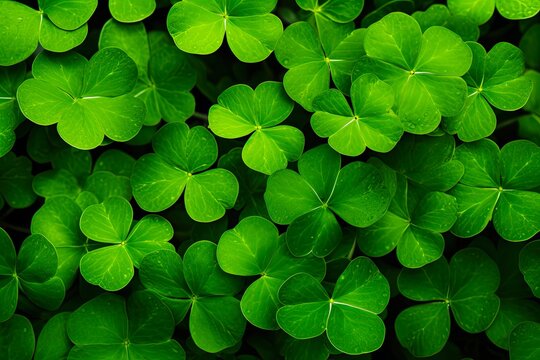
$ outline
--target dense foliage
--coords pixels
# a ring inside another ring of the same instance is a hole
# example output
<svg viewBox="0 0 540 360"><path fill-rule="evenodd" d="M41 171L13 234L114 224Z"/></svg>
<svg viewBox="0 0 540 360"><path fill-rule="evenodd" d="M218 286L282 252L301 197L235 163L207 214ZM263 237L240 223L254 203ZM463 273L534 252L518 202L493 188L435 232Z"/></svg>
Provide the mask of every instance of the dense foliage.
<svg viewBox="0 0 540 360"><path fill-rule="evenodd" d="M540 0L17 0L0 0L0 356L1 360L210 359L416 359L540 359L540 240L534 240L540 230L540 19Z"/></svg>

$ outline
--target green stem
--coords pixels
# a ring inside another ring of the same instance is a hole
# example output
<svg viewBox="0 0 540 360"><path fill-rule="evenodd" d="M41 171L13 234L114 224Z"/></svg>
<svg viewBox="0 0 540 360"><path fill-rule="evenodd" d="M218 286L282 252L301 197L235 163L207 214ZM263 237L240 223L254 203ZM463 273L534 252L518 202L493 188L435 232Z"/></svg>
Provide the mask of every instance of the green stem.
<svg viewBox="0 0 540 360"><path fill-rule="evenodd" d="M30 234L30 230L24 227L19 226L4 222L5 221L0 221L0 227L4 228L5 229L11 229L11 230L26 234Z"/></svg>
<svg viewBox="0 0 540 360"><path fill-rule="evenodd" d="M194 112L192 116L199 119L204 120L206 122L208 122L208 116L202 113L196 112Z"/></svg>

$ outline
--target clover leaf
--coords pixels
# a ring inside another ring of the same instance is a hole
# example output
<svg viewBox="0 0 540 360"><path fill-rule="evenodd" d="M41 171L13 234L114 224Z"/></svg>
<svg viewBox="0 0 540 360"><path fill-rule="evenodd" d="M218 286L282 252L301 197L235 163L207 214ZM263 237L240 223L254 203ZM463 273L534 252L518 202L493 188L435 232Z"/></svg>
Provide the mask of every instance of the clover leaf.
<svg viewBox="0 0 540 360"><path fill-rule="evenodd" d="M45 171L35 176L32 185L35 193L47 199L59 196L66 196L76 201L82 209L90 205L104 201L110 197L117 196L130 200L132 196L130 182L130 178L135 159L119 150L109 150L105 152L98 158L92 172L92 160L89 152L71 148L58 152L52 162L53 169Z"/></svg>
<svg viewBox="0 0 540 360"><path fill-rule="evenodd" d="M78 274L80 259L90 250L97 248L97 244L88 240L86 236L81 232L79 224L82 213L82 209L73 199L63 196L59 196L49 199L36 211L32 218L31 227L32 234L40 234L46 237L54 247L56 251L58 259L58 268L56 274L63 282L67 289L69 288Z"/></svg>
<svg viewBox="0 0 540 360"><path fill-rule="evenodd" d="M35 51L39 44L46 50L57 52L64 52L74 48L84 41L88 32L88 27L86 23L94 12L97 6L98 0L83 1L73 0L38 0L39 10L35 10L21 3L14 1L0 1L0 11L3 15L3 20L0 26L0 48L4 49L0 55L0 66L9 66L21 62L29 57Z"/></svg>
<svg viewBox="0 0 540 360"><path fill-rule="evenodd" d="M540 298L540 267L538 263L538 259L540 252L540 241L536 240L527 244L520 252L519 261L519 268L525 278L525 280L531 289L534 295Z"/></svg>
<svg viewBox="0 0 540 360"><path fill-rule="evenodd" d="M118 21L126 23L131 23L140 21L150 16L154 11L156 7L156 0L109 0L109 10L112 16Z"/></svg>
<svg viewBox="0 0 540 360"><path fill-rule="evenodd" d="M21 115L16 98L16 92L19 85L24 81L26 74L26 68L24 63L9 67L0 67L0 158L8 153L13 147L16 138L14 130L24 119Z"/></svg>
<svg viewBox="0 0 540 360"><path fill-rule="evenodd" d="M4 322L0 322L0 352L5 360L31 360L34 351L35 343L35 337L32 323L24 316L16 314L10 319Z"/></svg>
<svg viewBox="0 0 540 360"><path fill-rule="evenodd" d="M455 198L442 192L426 192L411 186L403 176L398 176L396 192L387 213L377 222L371 226L363 229L358 229L358 244L363 253L369 256L384 256L397 247L397 257L401 264L409 268L418 268L436 260L442 256L444 245L444 239L441 233L450 230L457 218L457 202Z"/></svg>
<svg viewBox="0 0 540 360"><path fill-rule="evenodd" d="M137 76L137 69L134 62L122 50L115 48L108 48L99 51L88 61L82 56L76 53L54 54L43 52L38 55L34 61L32 71L34 78L24 81L17 91L17 97L22 113L36 124L46 126L58 123L57 128L59 134L68 144L80 149L92 149L103 143L104 135L115 141L126 141L134 137L141 128L145 113L145 108L143 102L127 94L133 89Z"/></svg>
<svg viewBox="0 0 540 360"><path fill-rule="evenodd" d="M519 140L508 143L500 150L495 143L487 139L483 139L478 141L461 145L457 148L455 156L465 166L465 172L459 184L448 192L458 200L458 218L452 229L453 233L461 237L471 237L481 232L492 218L495 229L504 239L512 241L522 241L533 237L540 229L540 211L537 211L540 203L540 194L534 191L540 184L540 148L535 144L525 140Z"/></svg>
<svg viewBox="0 0 540 360"><path fill-rule="evenodd" d="M540 322L524 321L516 326L513 330L510 337L509 343L510 359L513 360L530 360L534 359L540 355L540 348L539 344L540 336Z"/></svg>
<svg viewBox="0 0 540 360"><path fill-rule="evenodd" d="M64 301L65 289L61 280L55 276L58 262L55 248L44 236L37 234L28 236L23 242L17 254L11 238L4 230L0 228L0 250L2 255L0 259L0 301L3 305L0 309L0 322L5 321L13 316L16 308L19 296L19 291L35 304L48 310L56 310Z"/></svg>
<svg viewBox="0 0 540 360"><path fill-rule="evenodd" d="M23 156L17 157L14 153L10 152L0 158L0 199L4 199L11 208L24 208L28 207L34 203L36 196L32 190L32 164L30 160Z"/></svg>
<svg viewBox="0 0 540 360"><path fill-rule="evenodd" d="M350 355L355 355L374 351L382 345L384 339L385 329L384 323L378 315L384 310L389 300L389 287L388 282L371 260L365 257L357 257L347 266L337 281L331 298L316 278L306 273L299 273L286 280L279 290L279 300L285 305L277 311L277 321L280 327L287 333L297 339L307 339L316 337L326 332L328 339L333 346L340 351Z"/></svg>
<svg viewBox="0 0 540 360"><path fill-rule="evenodd" d="M477 25L471 18L462 14L449 10L449 8L441 4L434 4L424 11L418 11L413 13L412 16L419 24L423 32L432 26L441 26L445 27L459 35L465 41L477 41L481 33Z"/></svg>
<svg viewBox="0 0 540 360"><path fill-rule="evenodd" d="M238 182L235 177L230 171L221 168L207 170L217 159L217 144L211 133L205 128L198 126L191 129L184 123L171 123L162 127L154 137L152 142L155 153L145 155L136 162L131 180L134 196L140 207L147 211L161 211L167 209L177 202L185 187L184 201L187 212L192 219L201 222L209 222L219 219L225 214L225 210L233 207L238 194Z"/></svg>
<svg viewBox="0 0 540 360"><path fill-rule="evenodd" d="M540 52L536 45L540 37L540 24L534 24L524 33L520 41L519 46L523 53L525 60L526 64L531 68L536 69L540 69Z"/></svg>
<svg viewBox="0 0 540 360"><path fill-rule="evenodd" d="M326 34L328 44L323 43L313 26L306 22L297 22L287 27L277 45L275 51L275 55L280 64L288 70L283 79L284 88L290 97L309 111L313 110L312 103L316 96L330 87L330 74L337 88L345 93L349 92L351 81L350 76L354 65L360 56L364 54L364 42L365 30L361 29L353 31L352 27L346 27L330 28Z"/></svg>
<svg viewBox="0 0 540 360"><path fill-rule="evenodd" d="M298 173L288 169L278 171L269 177L264 197L270 217L276 224L289 225L287 232L287 245L294 256L305 256L311 253L319 257L327 256L341 241L342 232L335 215L337 215L347 223L359 227L366 227L373 224L385 214L390 202L391 196L379 170L372 165L360 161L352 162L341 169L341 157L327 145L321 145L304 153L298 163Z"/></svg>
<svg viewBox="0 0 540 360"><path fill-rule="evenodd" d="M524 19L532 17L540 11L540 1L536 0L527 1L519 0L448 0L448 6L453 13L467 17L474 21L479 25L486 23L492 16L496 7L500 14L507 19Z"/></svg>
<svg viewBox="0 0 540 360"><path fill-rule="evenodd" d="M283 31L283 25L278 17L270 13L276 6L278 0L246 0L242 1L230 0L219 1L215 0L183 0L173 5L168 14L167 21L167 27L177 46L185 52L204 55L213 53L220 47L225 36L232 52L240 61L250 63L260 62L268 57L273 50Z"/></svg>
<svg viewBox="0 0 540 360"><path fill-rule="evenodd" d="M327 0L320 4L318 0L296 0L297 5L304 10L313 12L315 16L323 16L337 23L345 23L350 22L357 18L363 9L364 4L364 0Z"/></svg>
<svg viewBox="0 0 540 360"><path fill-rule="evenodd" d="M150 354L160 359L185 359L185 354L182 348L176 341L171 339L175 325L169 309L151 292L140 291L132 294L127 301L121 296L106 293L98 296L82 305L70 315L67 324L67 332L70 339L75 345L69 353L68 359L93 359L97 358L108 359L119 358L128 360L145 358Z"/></svg>
<svg viewBox="0 0 540 360"><path fill-rule="evenodd" d="M457 116L445 119L445 127L451 133L456 133L462 141L475 141L491 135L494 131L496 126L496 116L491 106L506 111L513 111L522 108L527 102L532 90L532 81L523 75L525 68L524 58L520 49L509 43L503 42L497 43L487 54L483 46L477 43L470 42L466 44L471 48L473 55L473 62L465 78L467 82L469 95L462 110Z"/></svg>
<svg viewBox="0 0 540 360"><path fill-rule="evenodd" d="M70 313L66 312L62 312L51 317L43 327L37 340L34 358L36 360L44 360L67 359L69 352L73 346L67 334L67 323L69 319Z"/></svg>
<svg viewBox="0 0 540 360"><path fill-rule="evenodd" d="M90 239L100 243L108 245L86 253L80 260L80 270L83 277L91 284L98 285L106 290L115 291L125 287L130 281L134 275L134 266L139 267L140 262L146 254L159 249L175 249L168 241L173 237L173 230L171 224L165 219L157 215L146 215L132 227L133 211L128 201L118 197L112 197L102 203L89 206L83 212L80 219L80 229Z"/></svg>
<svg viewBox="0 0 540 360"><path fill-rule="evenodd" d="M298 259L293 256L287 248L284 236L279 236L278 230L272 222L261 217L253 216L245 218L234 228L223 233L219 241L217 249L217 260L221 268L227 273L242 276L259 276L259 278L250 284L243 294L240 305L244 316L250 323L262 329L271 330L279 329L276 319L276 313L280 305L278 298L278 290L287 278L298 273L308 273L321 281L324 275L325 265L322 259L309 256Z"/></svg>
<svg viewBox="0 0 540 360"><path fill-rule="evenodd" d="M136 64L138 69L139 79L131 94L135 97L144 101L147 110L144 125L155 125L162 119L169 122L183 122L193 114L195 107L195 99L189 91L195 86L196 74L190 63L186 54L179 50L165 32L153 31L147 34L144 23L128 24L123 24L110 19L101 30L99 45L101 49L109 47L118 47L131 57Z"/></svg>
<svg viewBox="0 0 540 360"><path fill-rule="evenodd" d="M430 356L439 352L447 342L450 332L450 309L460 328L470 333L478 333L487 329L495 318L499 309L500 301L495 292L499 285L499 272L496 264L485 252L476 248L466 248L457 252L452 258L449 265L444 257L419 269L403 269L398 277L398 288L403 295L411 300L428 302L419 305L415 305L404 310L397 317L395 323L395 330L400 344L406 348L415 356Z"/></svg>
<svg viewBox="0 0 540 360"><path fill-rule="evenodd" d="M268 175L287 167L288 161L297 161L303 151L304 145L304 137L301 131L294 127L280 124L289 116L293 109L294 104L287 96L281 83L268 81L259 84L255 90L246 85L236 85L225 90L218 98L218 104L212 106L209 111L209 128L217 135L224 138L233 139L252 134L247 141L242 152L242 158L246 165L252 169Z"/></svg>
<svg viewBox="0 0 540 360"><path fill-rule="evenodd" d="M457 116L467 97L466 84L461 77L468 71L472 60L471 51L458 35L444 27L438 26L429 27L423 34L417 21L411 16L396 12L385 16L384 18L369 26L365 36L364 45L367 56L361 58L353 70L353 80L366 73L373 73L393 86L396 96L396 112L404 126L405 131L416 134L427 134L436 129L441 121L441 116Z"/></svg>
<svg viewBox="0 0 540 360"><path fill-rule="evenodd" d="M464 167L458 160L453 159L455 151L455 141L453 137L448 135L438 136L417 136L407 135L402 138L394 149L389 154L383 154L380 158L383 162L397 172L406 176L408 180L415 184L433 191L440 191L444 192L456 185L463 175Z"/></svg>
<svg viewBox="0 0 540 360"><path fill-rule="evenodd" d="M334 89L324 91L313 100L313 107L315 111L311 118L311 126L317 135L324 138L328 136L328 144L335 150L341 154L349 156L357 156L363 153L366 147L378 152L388 152L395 146L403 133L403 128L398 118L391 109L394 102L392 88L372 74L367 74L360 77L353 82L351 90L352 111L343 93Z"/></svg>
<svg viewBox="0 0 540 360"><path fill-rule="evenodd" d="M172 251L160 250L147 255L142 261L140 275L141 281L145 287L156 292L170 303L180 306L184 314L191 308L189 319L189 329L194 342L198 347L207 352L215 353L239 343L244 333L246 323L240 308L240 301L233 296L240 291L242 284L241 280L220 270L216 257L216 245L208 241L197 241L186 250L183 261L178 254Z"/></svg>

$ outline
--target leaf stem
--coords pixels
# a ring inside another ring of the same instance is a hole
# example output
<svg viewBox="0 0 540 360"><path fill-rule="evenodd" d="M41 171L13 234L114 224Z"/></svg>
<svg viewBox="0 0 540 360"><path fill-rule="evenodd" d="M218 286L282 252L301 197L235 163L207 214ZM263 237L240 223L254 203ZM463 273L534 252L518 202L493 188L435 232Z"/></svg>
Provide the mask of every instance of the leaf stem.
<svg viewBox="0 0 540 360"><path fill-rule="evenodd" d="M27 228L15 225L2 221L0 221L0 227L4 228L5 229L11 229L11 230L26 234L30 234L30 230Z"/></svg>
<svg viewBox="0 0 540 360"><path fill-rule="evenodd" d="M195 111L192 116L193 117L203 120L207 122L208 122L208 116L202 113L197 112Z"/></svg>

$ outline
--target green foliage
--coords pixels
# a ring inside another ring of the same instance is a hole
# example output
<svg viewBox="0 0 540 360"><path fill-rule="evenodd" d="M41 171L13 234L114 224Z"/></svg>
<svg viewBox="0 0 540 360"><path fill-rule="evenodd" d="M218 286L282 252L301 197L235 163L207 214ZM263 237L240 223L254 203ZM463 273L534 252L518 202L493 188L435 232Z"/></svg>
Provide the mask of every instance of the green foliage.
<svg viewBox="0 0 540 360"><path fill-rule="evenodd" d="M0 360L189 359L259 360L392 359L536 359L540 357L540 49L539 0L36 0L0 0Z"/></svg>

